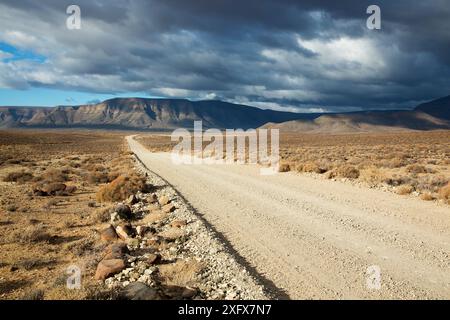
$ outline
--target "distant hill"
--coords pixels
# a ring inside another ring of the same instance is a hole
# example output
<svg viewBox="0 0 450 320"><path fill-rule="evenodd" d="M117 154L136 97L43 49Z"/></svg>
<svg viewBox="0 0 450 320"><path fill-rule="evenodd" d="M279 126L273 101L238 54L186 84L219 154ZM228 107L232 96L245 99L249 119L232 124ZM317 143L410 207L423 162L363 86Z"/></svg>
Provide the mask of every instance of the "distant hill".
<svg viewBox="0 0 450 320"><path fill-rule="evenodd" d="M361 132L374 132L408 130L423 130L450 129L450 96L419 105L414 110L408 111L371 111L347 113L322 115L314 119L288 121L283 123L269 123L263 126L263 128L277 128L283 131L317 133L338 133Z"/></svg>
<svg viewBox="0 0 450 320"><path fill-rule="evenodd" d="M420 105L415 108L416 111L424 112L438 118L443 119L450 120L450 96L440 98Z"/></svg>
<svg viewBox="0 0 450 320"><path fill-rule="evenodd" d="M47 107L0 107L0 128L94 128L117 129L153 130L168 130L180 127L191 128L195 120L203 120L203 128L240 128L244 129L261 127L268 128L278 128L285 131L310 132L324 133L333 132L365 132L395 130L417 130L450 129L450 96L422 104L410 111L367 111L335 114L307 113L297 113L266 110L244 105L240 105L213 100L209 101L191 101L183 99L154 99L132 98L118 98L91 105Z"/></svg>
<svg viewBox="0 0 450 320"><path fill-rule="evenodd" d="M48 128L67 127L108 128L137 129L171 129L179 127L192 127L195 120L203 120L203 127L226 128L256 128L268 122L282 122L297 119L311 119L318 114L304 114L266 110L248 106L216 101L200 101L196 102L180 99L154 99L132 98L116 98L92 105L50 107L46 108L28 107L0 107L0 128L23 127L44 127Z"/></svg>

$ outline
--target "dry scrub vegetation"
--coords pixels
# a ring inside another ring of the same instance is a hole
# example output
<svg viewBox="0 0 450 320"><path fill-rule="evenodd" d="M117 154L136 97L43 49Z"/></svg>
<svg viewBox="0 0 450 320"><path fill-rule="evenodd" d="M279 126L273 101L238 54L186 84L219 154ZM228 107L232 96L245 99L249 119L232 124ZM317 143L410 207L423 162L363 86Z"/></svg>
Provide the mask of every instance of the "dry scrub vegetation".
<svg viewBox="0 0 450 320"><path fill-rule="evenodd" d="M383 133L369 134L323 135L282 134L280 144L280 152L282 161L281 170L286 171L294 171L320 174L329 179L338 178L345 178L362 182L374 187L379 186L391 187L391 189L401 195L416 193L424 200L441 199L445 202L450 203L449 191L450 169L450 131Z"/></svg>
<svg viewBox="0 0 450 320"><path fill-rule="evenodd" d="M282 133L280 137L280 172L298 172L319 175L328 179L346 179L363 183L371 187L384 187L401 195L414 194L419 195L422 200L441 200L450 204L449 188L450 172L450 131L431 131L426 132L367 133L349 134L314 134ZM150 151L171 151L176 142L170 142L170 135L142 135L138 140L146 146Z"/></svg>
<svg viewBox="0 0 450 320"><path fill-rule="evenodd" d="M131 154L126 151L124 135L118 132L82 131L0 131L0 250L2 254L0 258L0 299L75 299L108 298L110 294L104 292L92 279L96 264L95 258L104 246L98 242L98 235L96 231L109 217L110 201L123 200L130 194L144 187L143 179L133 174ZM80 266L83 270L83 290L67 290L66 285L66 268L73 264Z"/></svg>

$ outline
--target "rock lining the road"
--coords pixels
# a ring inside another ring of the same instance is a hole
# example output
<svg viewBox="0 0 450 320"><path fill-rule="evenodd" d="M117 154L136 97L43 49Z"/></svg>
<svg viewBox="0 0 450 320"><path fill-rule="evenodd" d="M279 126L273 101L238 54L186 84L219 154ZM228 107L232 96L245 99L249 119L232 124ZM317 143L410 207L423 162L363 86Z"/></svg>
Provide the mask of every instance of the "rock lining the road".
<svg viewBox="0 0 450 320"><path fill-rule="evenodd" d="M121 291L125 299L220 299L235 300L270 299L270 294L244 266L240 264L226 246L174 189L164 180L143 166L136 157L136 170L147 177L147 181L154 189L154 193L143 193L139 192L117 206L115 211L111 216L111 225L102 234L102 240L112 242L98 268L98 279L102 280L106 277L105 283L109 288ZM195 261L203 266L196 276L195 287L186 286L181 287L161 285L158 276L159 264L163 262L168 263L179 261ZM116 241L116 236L127 245L124 249ZM124 262L123 268L119 264L121 258ZM105 269L112 264L111 271ZM115 260L113 265L110 260Z"/></svg>

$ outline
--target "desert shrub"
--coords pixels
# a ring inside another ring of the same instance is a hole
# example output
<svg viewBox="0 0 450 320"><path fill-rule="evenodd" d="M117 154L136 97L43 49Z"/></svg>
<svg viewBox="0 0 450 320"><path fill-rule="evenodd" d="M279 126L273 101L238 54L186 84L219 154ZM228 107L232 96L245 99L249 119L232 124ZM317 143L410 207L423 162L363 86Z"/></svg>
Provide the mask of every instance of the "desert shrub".
<svg viewBox="0 0 450 320"><path fill-rule="evenodd" d="M50 199L45 206L46 209L51 209L49 208L55 207L59 204L59 200L55 199Z"/></svg>
<svg viewBox="0 0 450 320"><path fill-rule="evenodd" d="M338 167L336 170L337 175L341 177L352 179L356 179L358 178L360 174L359 170L355 167L350 165L345 165Z"/></svg>
<svg viewBox="0 0 450 320"><path fill-rule="evenodd" d="M27 292L26 292L22 298L22 300L43 300L45 294L43 290L39 289L33 289Z"/></svg>
<svg viewBox="0 0 450 320"><path fill-rule="evenodd" d="M120 172L116 171L111 171L113 172L109 172L108 175L108 182L110 182L114 180L118 177L120 176Z"/></svg>
<svg viewBox="0 0 450 320"><path fill-rule="evenodd" d="M10 164L8 165L15 164L20 164L24 162L26 162L26 160L24 159L10 159L6 161L5 160L5 164Z"/></svg>
<svg viewBox="0 0 450 320"><path fill-rule="evenodd" d="M37 165L37 163L33 161L31 162L29 162L25 164L27 167L36 167Z"/></svg>
<svg viewBox="0 0 450 320"><path fill-rule="evenodd" d="M448 180L445 176L425 175L417 178L417 183L416 188L422 190L428 190L434 192L438 192L440 188L444 187L447 184Z"/></svg>
<svg viewBox="0 0 450 320"><path fill-rule="evenodd" d="M360 174L359 179L371 185L376 185L380 183L385 180L385 176L381 170L374 166L363 169L361 171L360 169Z"/></svg>
<svg viewBox="0 0 450 320"><path fill-rule="evenodd" d="M15 265L12 266L19 268L24 269L28 271L35 269L52 265L57 261L53 260L47 260L36 258L28 258L19 261L13 264Z"/></svg>
<svg viewBox="0 0 450 320"><path fill-rule="evenodd" d="M33 192L35 195L42 196L66 196L70 195L76 191L76 186L68 186L62 183L55 182L51 182L43 181L44 182L35 183L32 187Z"/></svg>
<svg viewBox="0 0 450 320"><path fill-rule="evenodd" d="M145 192L147 187L146 184L145 179L134 174L130 175L122 175L118 177L110 183L100 188L96 195L97 201L100 202L113 202L122 201L126 199L131 195L139 191Z"/></svg>
<svg viewBox="0 0 450 320"><path fill-rule="evenodd" d="M61 195L65 195L67 196L72 194L76 192L77 188L75 185L67 185L65 189L63 194Z"/></svg>
<svg viewBox="0 0 450 320"><path fill-rule="evenodd" d="M91 164L87 166L86 165L86 169L89 171L96 172L104 172L108 170L102 165L100 164Z"/></svg>
<svg viewBox="0 0 450 320"><path fill-rule="evenodd" d="M55 169L51 168L53 169L48 169L39 177L38 181L41 180L43 180L49 183L54 182L64 182L69 180L69 178L67 174L62 172L63 171L59 169Z"/></svg>
<svg viewBox="0 0 450 320"><path fill-rule="evenodd" d="M66 159L72 161L79 161L81 160L79 156L67 156Z"/></svg>
<svg viewBox="0 0 450 320"><path fill-rule="evenodd" d="M337 177L337 174L335 169L334 169L332 170L331 170L325 173L325 178L328 179L333 179Z"/></svg>
<svg viewBox="0 0 450 320"><path fill-rule="evenodd" d="M107 222L110 220L111 214L114 210L113 211L114 207L113 205L103 208L96 209L93 215L94 221L102 223Z"/></svg>
<svg viewBox="0 0 450 320"><path fill-rule="evenodd" d="M400 195L406 195L411 193L415 190L414 189L411 185L401 185L401 186L397 188L396 193Z"/></svg>
<svg viewBox="0 0 450 320"><path fill-rule="evenodd" d="M80 240L68 243L65 247L65 251L69 252L75 256L79 257L88 256L92 254L92 253L96 253L98 255L103 247L101 246L98 248L94 246L95 242L92 238L88 237L90 238L84 238ZM98 257L92 257L92 260L96 260L98 264ZM89 264L92 262L95 264L95 261L90 261L89 260Z"/></svg>
<svg viewBox="0 0 450 320"><path fill-rule="evenodd" d="M289 163L285 162L281 162L279 166L279 172L287 172L291 171L291 168Z"/></svg>
<svg viewBox="0 0 450 320"><path fill-rule="evenodd" d="M306 163L299 164L297 168L297 171L301 172L318 173L323 173L324 171L320 168L318 164L314 162L304 162Z"/></svg>
<svg viewBox="0 0 450 320"><path fill-rule="evenodd" d="M450 182L448 182L446 186L442 187L439 191L439 197L444 200L446 200L449 204L450 202Z"/></svg>
<svg viewBox="0 0 450 320"><path fill-rule="evenodd" d="M81 167L80 163L73 161L71 161L68 165L73 168L79 168Z"/></svg>
<svg viewBox="0 0 450 320"><path fill-rule="evenodd" d="M397 157L392 159L383 161L381 162L381 166L388 168L399 168L404 166L407 164L405 160Z"/></svg>
<svg viewBox="0 0 450 320"><path fill-rule="evenodd" d="M159 271L159 275L164 282L170 285L187 286L191 285L194 283L197 276L201 271L203 269L203 265L195 260L179 260L173 263L161 265Z"/></svg>
<svg viewBox="0 0 450 320"><path fill-rule="evenodd" d="M75 172L77 171L72 168L67 166L60 168L61 173L65 175L73 174L77 173Z"/></svg>
<svg viewBox="0 0 450 320"><path fill-rule="evenodd" d="M31 225L33 226L29 226L23 230L19 230L14 233L13 236L13 241L16 241L20 243L28 243L26 244L41 242L45 242L50 241L52 237L46 232L45 228L41 225Z"/></svg>
<svg viewBox="0 0 450 320"><path fill-rule="evenodd" d="M420 198L423 200L427 201L431 201L435 199L434 198L432 194L427 192L428 193L425 193L421 194Z"/></svg>
<svg viewBox="0 0 450 320"><path fill-rule="evenodd" d="M413 181L412 180L410 177L406 176L399 176L395 174L391 176L386 176L384 180L382 181L385 183L392 186L399 186L403 184L409 184Z"/></svg>
<svg viewBox="0 0 450 320"><path fill-rule="evenodd" d="M7 211L10 212L16 212L18 208L16 205L12 204L10 206L9 204L6 208Z"/></svg>
<svg viewBox="0 0 450 320"><path fill-rule="evenodd" d="M85 299L88 300L117 300L121 297L120 292L118 289L109 289L97 284L93 285L89 285L84 288L85 292Z"/></svg>
<svg viewBox="0 0 450 320"><path fill-rule="evenodd" d="M415 164L411 164L406 167L406 172L416 174L423 173L427 173L428 171L426 167L422 165Z"/></svg>
<svg viewBox="0 0 450 320"><path fill-rule="evenodd" d="M92 184L108 183L112 180L109 180L108 173L106 172L96 171L92 171L94 172L90 172L87 176L87 181Z"/></svg>
<svg viewBox="0 0 450 320"><path fill-rule="evenodd" d="M31 181L33 178L33 174L29 172L22 170L21 171L17 171L8 173L4 178L3 181L8 182L12 182L23 183Z"/></svg>

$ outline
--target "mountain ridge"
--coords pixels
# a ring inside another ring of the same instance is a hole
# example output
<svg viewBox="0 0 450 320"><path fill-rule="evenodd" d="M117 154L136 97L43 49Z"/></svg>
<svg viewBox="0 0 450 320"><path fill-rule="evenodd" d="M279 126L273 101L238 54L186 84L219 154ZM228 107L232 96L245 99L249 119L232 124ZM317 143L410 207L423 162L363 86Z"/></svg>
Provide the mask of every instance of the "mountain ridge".
<svg viewBox="0 0 450 320"><path fill-rule="evenodd" d="M192 101L184 99L158 99L136 98L113 98L97 104L74 106L62 106L42 108L30 107L0 107L0 127L58 127L65 126L119 127L133 129L168 129L180 127L191 128L195 120L202 120L204 127L225 128L256 128L270 121L281 122L296 119L312 119L316 114L304 114L267 110L215 100L201 101Z"/></svg>
<svg viewBox="0 0 450 320"><path fill-rule="evenodd" d="M310 132L355 132L397 130L419 130L450 129L450 95L422 104L411 110L373 111L364 111L345 113L299 113L265 110L250 106L230 103L217 100L192 101L185 99L115 98L94 104L48 107L0 107L0 128L94 128L148 130L168 130L181 127L192 128L194 121L203 120L203 128L276 128L287 131Z"/></svg>
<svg viewBox="0 0 450 320"><path fill-rule="evenodd" d="M377 111L363 111L348 113L324 114L314 119L302 120L295 120L279 123L268 123L262 126L262 128L269 128L292 132L325 133L375 132L390 131L417 130L437 130L441 129L446 130L450 130L450 96L448 96L421 104L411 110Z"/></svg>

